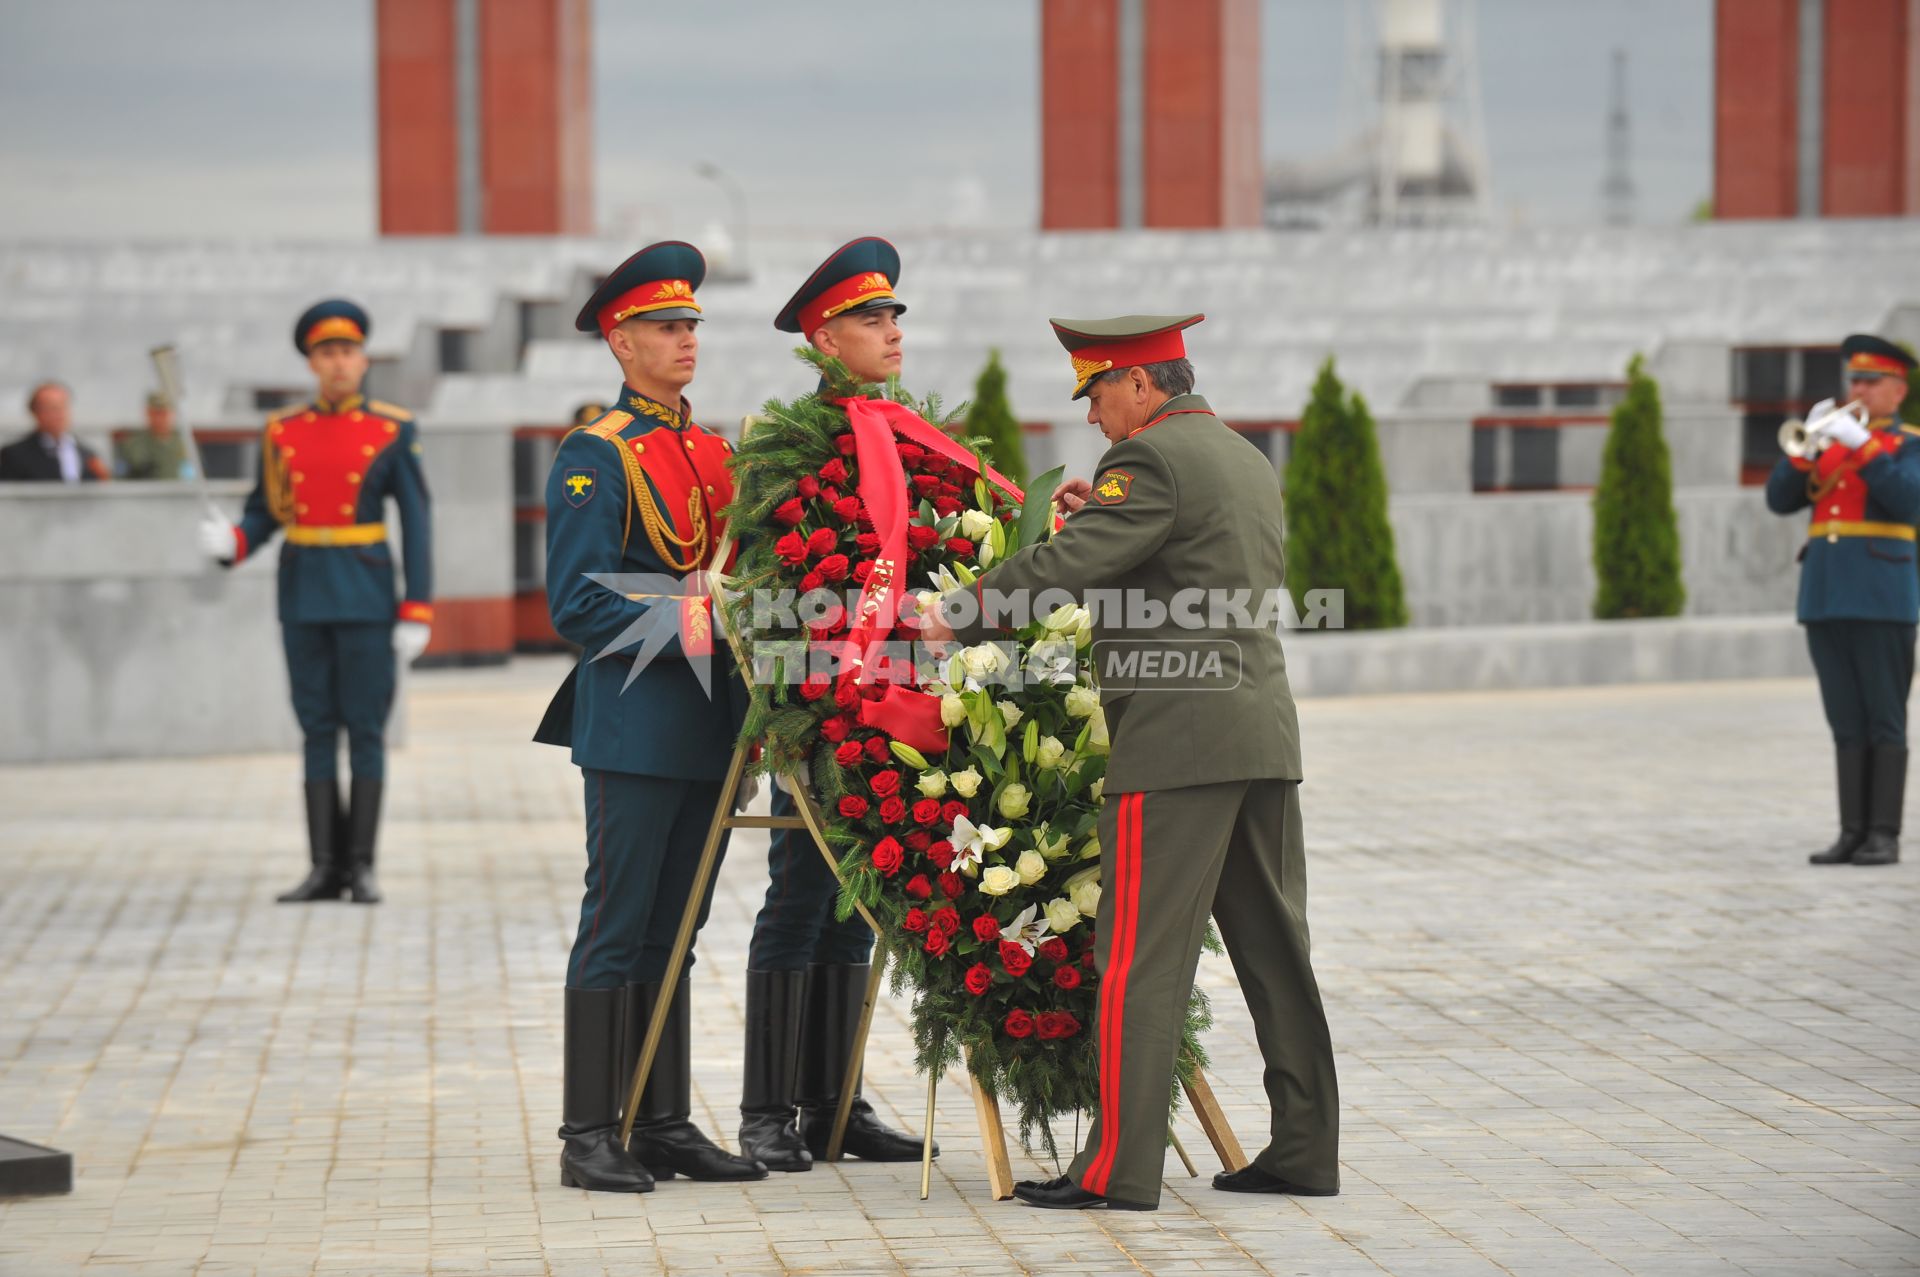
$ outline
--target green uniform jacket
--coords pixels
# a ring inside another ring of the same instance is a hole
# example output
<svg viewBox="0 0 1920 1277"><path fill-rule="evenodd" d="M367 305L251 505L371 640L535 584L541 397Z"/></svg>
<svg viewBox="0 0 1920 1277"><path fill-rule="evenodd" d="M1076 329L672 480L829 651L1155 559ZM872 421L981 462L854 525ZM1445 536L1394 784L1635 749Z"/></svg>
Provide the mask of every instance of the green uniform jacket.
<svg viewBox="0 0 1920 1277"><path fill-rule="evenodd" d="M1093 591L1133 592L1151 625L1129 627L1127 611L1095 598L1095 657L1112 745L1107 775L1110 792L1154 791L1236 780L1302 778L1298 725L1276 626L1258 629L1209 600L1237 601L1253 617L1269 594L1284 588L1282 493L1277 474L1265 455L1213 415L1204 398L1190 394L1168 399L1150 424L1108 450L1097 468L1092 497L1051 539L1018 552L980 577L974 596L992 605L993 595L1065 589L1085 601ZM1224 651L1228 662L1223 680L1164 679L1148 676L1147 656L1157 652L1162 670L1170 654ZM985 618L955 631L960 640L973 644L1004 632ZM1123 672L1128 653L1138 653L1132 677Z"/></svg>

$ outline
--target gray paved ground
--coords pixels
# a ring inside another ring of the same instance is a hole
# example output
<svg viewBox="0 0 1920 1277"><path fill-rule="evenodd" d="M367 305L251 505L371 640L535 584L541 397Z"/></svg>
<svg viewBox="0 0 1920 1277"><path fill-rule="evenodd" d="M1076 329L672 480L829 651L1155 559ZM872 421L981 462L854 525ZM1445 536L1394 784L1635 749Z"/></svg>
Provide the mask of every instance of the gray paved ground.
<svg viewBox="0 0 1920 1277"><path fill-rule="evenodd" d="M1344 1193L1335 1199L1234 1198L1170 1171L1157 1215L1061 1215L988 1200L978 1136L957 1078L945 1084L935 1192L920 1203L915 1170L851 1164L745 1186L666 1185L646 1198L591 1196L557 1186L559 986L580 876L577 780L560 753L521 743L556 675L546 663L414 679L414 742L396 761L381 908L273 906L301 865L294 763L284 756L0 771L0 1130L76 1151L79 1187L70 1198L0 1202L0 1273L1086 1272L1823 1274L1920 1270L1920 995L1914 926L1920 869L1812 871L1802 855L1827 834L1829 761L1810 683L1771 683L1319 702L1304 707L1316 956L1342 1069ZM697 977L700 1116L730 1139L739 1078L740 963L764 868L764 840L743 836L728 864ZM1243 1142L1257 1148L1264 1121L1250 1029L1223 960L1207 959L1201 977L1216 995L1215 1081ZM889 1120L918 1129L921 1098L898 1005L886 1006L876 1029L868 1090ZM1183 1139L1210 1171L1201 1133L1182 1118ZM1018 1173L1052 1172L1015 1151Z"/></svg>

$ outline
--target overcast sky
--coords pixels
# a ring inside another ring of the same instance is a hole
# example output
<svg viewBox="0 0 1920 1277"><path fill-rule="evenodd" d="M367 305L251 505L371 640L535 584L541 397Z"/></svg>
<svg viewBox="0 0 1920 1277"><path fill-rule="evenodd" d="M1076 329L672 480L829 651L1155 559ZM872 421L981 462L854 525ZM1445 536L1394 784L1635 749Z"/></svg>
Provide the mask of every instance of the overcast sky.
<svg viewBox="0 0 1920 1277"><path fill-rule="evenodd" d="M1038 0L699 0L596 0L594 61L599 225L612 233L691 232L727 218L724 196L692 168L708 161L735 175L748 192L756 226L840 229L890 207L894 229L1036 223ZM371 0L0 0L0 235L8 237L366 237L375 231ZM1711 0L1478 0L1478 68L1498 215L1534 223L1594 221L1603 166L1610 50L1627 50L1640 221L1679 221L1711 190ZM1268 157L1310 155L1335 148L1352 113L1343 109L1352 70L1344 0L1263 0L1263 148Z"/></svg>

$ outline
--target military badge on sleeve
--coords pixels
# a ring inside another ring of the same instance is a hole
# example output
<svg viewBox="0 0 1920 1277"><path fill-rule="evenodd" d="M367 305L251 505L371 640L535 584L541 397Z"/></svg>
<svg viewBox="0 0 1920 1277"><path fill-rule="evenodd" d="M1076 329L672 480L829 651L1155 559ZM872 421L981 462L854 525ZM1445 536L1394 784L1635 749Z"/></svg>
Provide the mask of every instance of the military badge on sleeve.
<svg viewBox="0 0 1920 1277"><path fill-rule="evenodd" d="M1129 494L1133 476L1126 472L1115 470L1104 475L1093 485L1092 498L1097 505L1108 506L1122 504Z"/></svg>
<svg viewBox="0 0 1920 1277"><path fill-rule="evenodd" d="M594 496L597 471L592 468L567 470L563 476L564 496L569 505L576 508L584 506Z"/></svg>

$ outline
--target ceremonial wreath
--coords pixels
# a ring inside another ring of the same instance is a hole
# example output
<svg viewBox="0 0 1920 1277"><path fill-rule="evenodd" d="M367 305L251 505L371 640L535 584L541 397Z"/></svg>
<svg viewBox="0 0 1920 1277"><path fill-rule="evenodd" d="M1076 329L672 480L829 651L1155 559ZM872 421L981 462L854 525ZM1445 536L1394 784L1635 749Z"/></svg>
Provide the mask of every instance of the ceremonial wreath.
<svg viewBox="0 0 1920 1277"><path fill-rule="evenodd" d="M863 903L878 921L894 964L895 991L910 983L919 1068L940 1071L962 1058L985 1091L1015 1103L1023 1142L1055 1153L1052 1119L1095 1106L1100 1088L1093 1032L1102 993L1094 957L1101 868L1098 827L1108 743L1090 656L1092 626L1085 608L1067 603L997 641L936 657L915 646L918 609L930 593L970 586L988 566L1052 532L1048 494L1059 472L1036 481L1034 503L985 463L978 440L956 440L936 398L917 403L897 388L855 385L839 361L802 349L823 380L818 394L766 404L734 454L735 500L726 517L744 536L726 607L747 652L751 702L741 739L761 745L757 770L807 778L842 878L841 917ZM1211 1021L1206 996L1196 988L1189 1003L1179 1061L1183 1077L1205 1062L1197 1037Z"/></svg>

